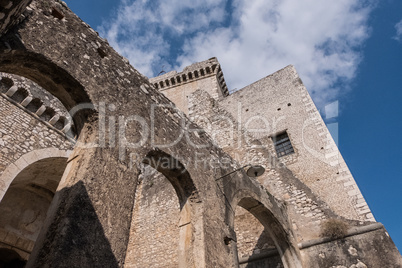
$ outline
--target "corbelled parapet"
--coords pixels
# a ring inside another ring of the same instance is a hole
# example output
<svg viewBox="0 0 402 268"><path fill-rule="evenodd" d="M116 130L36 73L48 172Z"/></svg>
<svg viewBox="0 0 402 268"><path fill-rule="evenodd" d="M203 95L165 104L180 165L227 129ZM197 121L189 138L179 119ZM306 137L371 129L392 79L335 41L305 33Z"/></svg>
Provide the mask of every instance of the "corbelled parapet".
<svg viewBox="0 0 402 268"><path fill-rule="evenodd" d="M74 127L68 112L58 99L41 88L35 83L25 78L20 76L3 73L0 72L0 95L35 118L41 121L61 135L66 135L70 138L74 138L75 134L73 130Z"/></svg>
<svg viewBox="0 0 402 268"><path fill-rule="evenodd" d="M229 93L224 77L222 70L216 56L205 61L195 63L191 65L184 68L182 72L178 73L176 71L172 71L156 77L150 79L150 81L155 87L161 91L174 87L180 86L184 84L189 83L206 78L212 76L216 76L221 94L224 97L229 95Z"/></svg>

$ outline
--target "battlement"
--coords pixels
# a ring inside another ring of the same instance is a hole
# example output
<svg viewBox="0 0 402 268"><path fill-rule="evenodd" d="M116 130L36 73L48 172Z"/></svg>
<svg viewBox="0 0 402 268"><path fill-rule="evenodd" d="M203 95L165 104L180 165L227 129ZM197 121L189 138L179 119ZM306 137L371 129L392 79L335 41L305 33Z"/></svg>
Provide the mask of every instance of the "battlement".
<svg viewBox="0 0 402 268"><path fill-rule="evenodd" d="M172 71L156 77L150 78L150 82L158 89L161 91L171 88L183 85L184 84L189 83L212 76L216 76L221 92L224 97L229 95L229 93L224 77L222 70L216 56L207 60L200 62L192 64L184 68L182 72Z"/></svg>

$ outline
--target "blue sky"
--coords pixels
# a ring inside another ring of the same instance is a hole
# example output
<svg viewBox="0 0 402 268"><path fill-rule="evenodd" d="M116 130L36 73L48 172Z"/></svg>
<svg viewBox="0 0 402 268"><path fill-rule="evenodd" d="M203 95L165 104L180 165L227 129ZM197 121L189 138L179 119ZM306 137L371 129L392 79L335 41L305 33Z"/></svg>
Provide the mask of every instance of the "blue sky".
<svg viewBox="0 0 402 268"><path fill-rule="evenodd" d="M295 66L318 107L323 111L330 103L338 102L339 112L326 121L336 126L339 148L377 220L383 223L401 252L402 249L402 143L401 139L402 127L402 0L343 0L333 1L311 0L206 0L202 1L174 0L165 1L129 0L114 1L94 0L65 0L69 7L96 30L118 51L130 60L131 64L150 78L161 71L180 70L186 65L216 56L221 63L229 89L239 89L290 64Z"/></svg>

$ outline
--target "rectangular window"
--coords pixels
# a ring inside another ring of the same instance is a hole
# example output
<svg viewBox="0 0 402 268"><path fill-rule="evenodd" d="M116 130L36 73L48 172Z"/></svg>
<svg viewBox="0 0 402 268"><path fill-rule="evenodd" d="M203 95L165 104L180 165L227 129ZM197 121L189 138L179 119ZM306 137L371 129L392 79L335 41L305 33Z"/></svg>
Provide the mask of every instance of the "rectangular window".
<svg viewBox="0 0 402 268"><path fill-rule="evenodd" d="M288 135L286 131L273 137L272 138L272 139L274 143L275 149L278 157L280 157L294 153L294 150Z"/></svg>

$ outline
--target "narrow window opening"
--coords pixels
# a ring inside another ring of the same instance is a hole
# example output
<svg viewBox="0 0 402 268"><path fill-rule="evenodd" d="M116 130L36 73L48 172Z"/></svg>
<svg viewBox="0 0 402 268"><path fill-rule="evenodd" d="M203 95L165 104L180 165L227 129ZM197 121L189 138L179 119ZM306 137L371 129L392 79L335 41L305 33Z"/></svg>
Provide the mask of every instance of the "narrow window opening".
<svg viewBox="0 0 402 268"><path fill-rule="evenodd" d="M288 135L286 131L282 133L277 135L274 137L272 137L277 155L279 157L285 156L290 154L294 153L294 149L292 145Z"/></svg>
<svg viewBox="0 0 402 268"><path fill-rule="evenodd" d="M102 57L100 58L104 58L108 55L107 54L104 48L99 47L97 50L98 54Z"/></svg>
<svg viewBox="0 0 402 268"><path fill-rule="evenodd" d="M64 14L60 11L54 7L53 6L51 15L60 20L64 18Z"/></svg>

